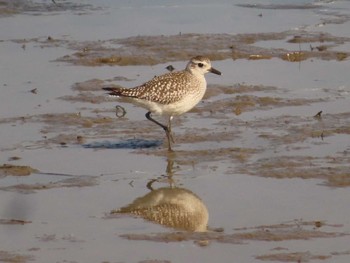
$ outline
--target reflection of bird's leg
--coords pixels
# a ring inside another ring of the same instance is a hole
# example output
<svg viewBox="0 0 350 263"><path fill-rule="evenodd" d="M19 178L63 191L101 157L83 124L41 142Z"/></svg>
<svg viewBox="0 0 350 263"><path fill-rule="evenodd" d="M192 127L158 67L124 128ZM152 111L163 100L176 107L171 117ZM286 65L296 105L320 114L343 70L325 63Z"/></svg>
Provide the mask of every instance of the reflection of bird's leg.
<svg viewBox="0 0 350 263"><path fill-rule="evenodd" d="M172 188L175 183L174 178L173 180L174 170L173 172L174 165L174 161L173 156L170 156L174 153L170 153L169 155L168 153L167 164L166 171L166 175L167 175L170 186Z"/></svg>
<svg viewBox="0 0 350 263"><path fill-rule="evenodd" d="M166 173L168 177L172 177L173 175L173 169L174 163L173 159L168 158L167 161Z"/></svg>
<svg viewBox="0 0 350 263"><path fill-rule="evenodd" d="M166 133L168 140L168 147L169 151L173 150L171 148L171 143L174 143L174 139L172 134L171 125L171 121L173 117L174 116L169 116L168 124L167 128Z"/></svg>
<svg viewBox="0 0 350 263"><path fill-rule="evenodd" d="M148 182L146 186L150 191L154 191L153 184L156 183L163 183L166 181L163 179L166 179L169 184L169 188L173 188L176 187L175 182L174 178L173 180L174 170L174 166L175 160L174 162L175 153L173 152L169 152L167 155L167 164L165 174L160 177L156 178L158 179L153 179Z"/></svg>
<svg viewBox="0 0 350 263"><path fill-rule="evenodd" d="M163 128L166 133L166 134L168 141L168 150L172 152L171 143L175 141L174 140L171 131L171 122L172 116L169 117L169 119L168 126L166 126L152 118L151 116L151 112L147 112L145 116L146 116L147 119L153 122Z"/></svg>

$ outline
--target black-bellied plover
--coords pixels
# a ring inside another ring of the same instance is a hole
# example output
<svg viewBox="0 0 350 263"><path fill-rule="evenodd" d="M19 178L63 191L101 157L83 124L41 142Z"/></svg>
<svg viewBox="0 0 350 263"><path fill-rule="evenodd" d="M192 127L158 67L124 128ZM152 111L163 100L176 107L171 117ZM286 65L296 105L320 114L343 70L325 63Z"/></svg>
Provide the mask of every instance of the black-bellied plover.
<svg viewBox="0 0 350 263"><path fill-rule="evenodd" d="M173 151L171 145L174 142L171 130L171 121L173 116L180 115L190 110L201 101L204 95L207 87L207 84L204 75L208 72L210 72L221 76L221 72L213 68L209 59L203 56L195 56L189 61L185 69L181 71L168 73L160 76L155 77L151 80L139 86L132 88L104 87L103 89L109 92L109 95L120 97L126 97L131 102L142 107L147 109L146 118L163 128L165 130L168 142L168 147L169 151ZM151 117L152 113L160 115L165 115L169 117L168 125L164 125Z"/></svg>

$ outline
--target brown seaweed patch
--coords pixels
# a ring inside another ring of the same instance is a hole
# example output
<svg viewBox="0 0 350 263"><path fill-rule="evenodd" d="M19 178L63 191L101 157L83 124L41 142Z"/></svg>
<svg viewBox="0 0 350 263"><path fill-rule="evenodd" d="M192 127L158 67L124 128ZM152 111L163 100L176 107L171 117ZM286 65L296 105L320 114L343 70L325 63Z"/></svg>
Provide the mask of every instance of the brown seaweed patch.
<svg viewBox="0 0 350 263"><path fill-rule="evenodd" d="M21 159L21 157L15 156L11 156L13 157L9 157L8 160L9 161L17 161Z"/></svg>
<svg viewBox="0 0 350 263"><path fill-rule="evenodd" d="M59 61L71 62L72 63L84 66L100 66L107 65L112 66L117 65L121 66L140 65L154 65L158 64L156 59L154 59L151 57L140 57L123 55L118 55L116 51L112 50L101 50L97 51L92 51L88 53L84 53L84 55L80 52L78 52L68 56L66 56L58 60Z"/></svg>
<svg viewBox="0 0 350 263"><path fill-rule="evenodd" d="M0 251L0 260L1 262L16 263L24 263L30 261L34 261L35 259L36 258L32 255L23 255L6 251Z"/></svg>
<svg viewBox="0 0 350 263"><path fill-rule="evenodd" d="M346 234L332 232L314 231L316 230L296 229L289 230L280 229L276 229L274 230L259 230L251 232L235 234L238 239L248 240L267 241L272 241L297 240L307 240L317 238L329 238L338 237L346 235Z"/></svg>
<svg viewBox="0 0 350 263"><path fill-rule="evenodd" d="M343 42L347 40L346 38L339 37L341 38L336 38L329 34L325 33L318 33L320 34L314 33L300 32L300 34L293 35L291 39L287 40L288 43L315 43L313 42L320 43L328 42L331 43L333 42L339 44L345 43Z"/></svg>
<svg viewBox="0 0 350 263"><path fill-rule="evenodd" d="M321 220L311 221L295 220L291 220L293 221L272 225L264 225L246 228L247 227L235 229L235 230L242 232L240 233L233 234L240 239L248 240L269 241L299 240L307 240L317 238L328 238L339 237L349 235L341 232L323 231L320 230L321 227L326 227L330 229L335 228L344 227L341 225L325 223L325 222Z"/></svg>
<svg viewBox="0 0 350 263"><path fill-rule="evenodd" d="M64 129L70 126L79 127L91 127L95 125L112 123L114 119L108 117L94 116L84 116L79 112L75 112L73 113L50 113L46 114L30 115L18 117L0 119L0 124L8 123L17 124L34 123L36 122L43 123L54 126L59 126ZM45 128L41 133L49 132Z"/></svg>
<svg viewBox="0 0 350 263"><path fill-rule="evenodd" d="M261 230L265 231L271 229L290 229L297 228L299 229L305 227L314 229L326 226L326 227L333 228L339 228L344 226L341 224L331 224L321 220L309 221L305 221L301 219L294 219L294 220L272 225L262 225L250 227L235 228L234 230L243 231L252 230L256 231L257 230Z"/></svg>
<svg viewBox="0 0 350 263"><path fill-rule="evenodd" d="M231 131L214 131L207 129L203 128L201 129L194 129L188 130L184 133L180 134L176 136L176 140L182 143L189 143L208 142L216 142L231 141L238 138L238 135Z"/></svg>
<svg viewBox="0 0 350 263"><path fill-rule="evenodd" d="M84 43L63 40L62 44L73 50L79 50L76 53L62 57L56 60L72 63L78 65L90 66L115 65L125 66L130 65L152 65L174 61L186 61L200 50L202 55L208 56L211 60L236 59L247 59L251 60L262 59L269 59L275 57L284 59L287 61L301 61L308 58L333 59L345 59L349 54L349 52L338 52L326 49L321 52L306 50L301 50L297 51L280 48L264 48L253 45L258 41L277 40L282 40L291 37L298 39L304 43L327 41L334 46L340 45L350 41L350 39L345 37L339 37L328 34L315 32L286 31L275 33L239 34L235 35L223 34L182 34L166 36L143 36L131 37L123 39L113 39L101 41L83 42ZM112 46L107 49L106 46Z"/></svg>
<svg viewBox="0 0 350 263"><path fill-rule="evenodd" d="M315 99L308 99L300 98L290 99L281 97L273 96L260 96L245 94L244 94L229 98L228 95L226 98L208 102L203 103L200 107L195 108L193 111L198 113L200 112L223 113L228 113L245 112L259 110L266 110L278 107L282 107L297 106L308 105L313 103L322 102L326 101L326 99L319 98Z"/></svg>
<svg viewBox="0 0 350 263"><path fill-rule="evenodd" d="M350 255L350 250L345 250L347 251L336 252L332 252L331 254L336 256L337 255Z"/></svg>
<svg viewBox="0 0 350 263"><path fill-rule="evenodd" d="M0 1L0 17L9 16L19 13L18 12L16 9L9 7L3 6L3 5Z"/></svg>
<svg viewBox="0 0 350 263"><path fill-rule="evenodd" d="M76 113L60 113L31 115L20 117L8 118L0 119L0 123L10 123L13 125L24 125L27 123L40 123L44 124L40 131L42 138L34 142L27 142L22 146L20 144L15 147L24 147L27 149L50 148L52 144L54 145L59 145L64 147L70 144L82 144L86 143L87 139L100 138L113 138L113 140L124 140L131 136L133 137L142 137L146 134L151 140L155 138L163 138L163 133L159 133L159 128L146 120L140 121L130 121L123 117L120 118L96 115L97 116L84 116L79 112ZM177 118L174 123L177 125L181 125L181 119ZM99 109L97 113L101 112Z"/></svg>
<svg viewBox="0 0 350 263"><path fill-rule="evenodd" d="M32 221L23 220L17 219L0 219L0 224L5 225L22 225L32 223Z"/></svg>
<svg viewBox="0 0 350 263"><path fill-rule="evenodd" d="M36 237L39 241L46 242L56 241L58 240L55 234L44 234L44 235Z"/></svg>
<svg viewBox="0 0 350 263"><path fill-rule="evenodd" d="M31 174L31 173L35 173L39 171L29 166L23 166L7 164L5 164L0 166L0 177L3 176L10 176L8 175L15 176L27 176Z"/></svg>
<svg viewBox="0 0 350 263"><path fill-rule="evenodd" d="M239 170L244 173L263 177L284 178L323 179L325 180L324 185L335 187L346 187L350 186L350 172L349 165L350 161L349 158L341 159L337 159L336 164L330 163L324 158L297 156L280 156L280 157L261 159L253 164L244 164L246 165Z"/></svg>
<svg viewBox="0 0 350 263"><path fill-rule="evenodd" d="M87 116L83 116L79 113L63 113L61 114L44 114L36 116L32 116L34 121L41 122L50 125L42 129L42 133L45 133L57 131L58 128L67 131L69 127L78 127L87 129L88 128L93 128L97 126L110 124L114 121L113 118L96 116L97 117Z"/></svg>
<svg viewBox="0 0 350 263"><path fill-rule="evenodd" d="M102 80L96 79L93 79L82 82L75 83L72 87L72 90L76 91L79 93L75 95L67 95L59 97L59 99L60 99L73 102L80 102L97 104L102 103L108 101L106 94L101 95L97 95L93 93L97 91L101 92L103 87L105 86L105 82ZM115 85L112 86L119 87L121 86Z"/></svg>
<svg viewBox="0 0 350 263"><path fill-rule="evenodd" d="M286 61L291 62L300 62L308 59L315 58L326 60L336 60L340 61L344 60L348 57L350 53L345 51L341 52L330 50L323 48L316 48L314 49L311 45L311 50L289 50L281 48L266 48L258 47L253 45L245 46L235 45L231 47L232 51L231 57L233 60L242 59L255 60L262 59L279 58ZM334 47L341 44L328 45ZM335 40L335 42L342 41L340 40Z"/></svg>
<svg viewBox="0 0 350 263"><path fill-rule="evenodd" d="M331 174L327 179L329 180L326 182L325 181L325 185L332 187L349 187L350 185L350 171L349 173L350 168L348 167L343 167L344 172L339 172L335 174Z"/></svg>
<svg viewBox="0 0 350 263"><path fill-rule="evenodd" d="M194 150L180 151L176 151L177 163L184 165L192 165L196 163L216 161L225 160L234 160L243 163L247 162L253 155L260 151L258 149L246 148L237 148L231 147L233 148L222 148L212 149Z"/></svg>
<svg viewBox="0 0 350 263"><path fill-rule="evenodd" d="M57 144L63 146L63 147L70 144L78 144L80 145L85 143L86 142L86 138L84 136L75 134L70 134L64 133L66 134L59 134L55 136L45 139L45 141L41 143L43 143L47 145L50 144Z"/></svg>
<svg viewBox="0 0 350 263"><path fill-rule="evenodd" d="M133 65L155 65L157 64L157 60L151 57L137 58L138 57L129 56L115 57L112 55L111 57L103 58L99 58L95 61L98 63L112 65L118 65L122 66Z"/></svg>
<svg viewBox="0 0 350 263"><path fill-rule="evenodd" d="M81 92L86 91L101 91L101 90L104 85L104 81L99 79L92 79L90 80L89 80L82 82L75 83L72 87L73 90Z"/></svg>
<svg viewBox="0 0 350 263"><path fill-rule="evenodd" d="M277 90L277 87L260 85L251 85L240 83L233 85L208 85L208 88L205 94L203 99L206 100L219 95L226 94L246 93L261 92L272 92Z"/></svg>
<svg viewBox="0 0 350 263"><path fill-rule="evenodd" d="M192 241L196 242L206 240L208 243L213 242L235 244L244 244L248 241L258 241L279 242L289 240L307 240L321 238L333 238L345 236L349 234L338 232L322 231L318 228L315 228L315 221L305 222L299 220L289 223L285 223L267 226L259 226L251 228L244 228L237 230L239 233L227 234L220 232L190 233L192 232L159 233L151 234L124 234L119 236L131 240L144 240L156 242L175 242ZM335 225L329 225L329 227L338 227Z"/></svg>
<svg viewBox="0 0 350 263"><path fill-rule="evenodd" d="M0 187L0 190L15 192L17 192L27 194L34 193L37 191L41 190L45 190L59 188L83 187L89 187L97 185L98 183L97 179L94 177L82 176L78 176L76 177L67 179L55 182L44 183L28 184L21 184L3 187Z"/></svg>
<svg viewBox="0 0 350 263"><path fill-rule="evenodd" d="M56 234L43 234L42 236L38 236L36 237L39 241L44 242L55 242L60 240L72 242L74 243L79 242L86 242L83 240L79 239L76 237L72 235L65 236L59 237L56 236Z"/></svg>
<svg viewBox="0 0 350 263"><path fill-rule="evenodd" d="M299 62L307 59L308 57L306 53L305 52L297 51L295 52L290 52L283 54L282 54L281 58L290 62Z"/></svg>
<svg viewBox="0 0 350 263"><path fill-rule="evenodd" d="M15 1L12 0L8 1L0 1L0 16L5 15L11 15L24 13L39 16L37 15L42 15L47 12L51 12L73 11L80 15L94 10L99 10L99 7L95 7L89 4L81 4L83 3L76 4L71 1L61 1L56 3L55 1L41 2L36 3L32 1Z"/></svg>
<svg viewBox="0 0 350 263"><path fill-rule="evenodd" d="M73 91L78 91L78 95L68 95L60 97L58 98L60 99L75 102L81 102L97 104L100 103L107 101L106 96L104 95L96 95L92 92L98 91L102 91L102 87L104 86L104 81L102 80L96 79L93 79L82 82L76 83L72 86Z"/></svg>
<svg viewBox="0 0 350 263"><path fill-rule="evenodd" d="M349 53L343 52L336 52L336 56L337 60L342 61L349 57Z"/></svg>
<svg viewBox="0 0 350 263"><path fill-rule="evenodd" d="M144 234L123 234L119 236L129 240L140 240L165 243L173 242L177 242L192 241L199 246L199 243L204 241L209 243L213 241L220 241L225 240L225 243L236 244L243 244L242 240L237 239L231 235L225 236L219 233L209 232L202 233L196 232L174 232L170 233L166 233Z"/></svg>
<svg viewBox="0 0 350 263"><path fill-rule="evenodd" d="M303 252L285 253L281 253L269 254L257 256L254 258L264 261L270 261L289 262L309 262L313 260L324 260L328 259L332 257L331 255L315 255L307 251L308 252Z"/></svg>
<svg viewBox="0 0 350 263"><path fill-rule="evenodd" d="M142 260L137 263L171 263L171 261L167 260L152 259L148 259L146 260Z"/></svg>
<svg viewBox="0 0 350 263"><path fill-rule="evenodd" d="M75 95L67 95L59 97L59 99L60 99L73 102L82 102L86 103L99 104L105 102L106 102L106 96L97 96L94 94L90 92L80 92L79 94Z"/></svg>
<svg viewBox="0 0 350 263"><path fill-rule="evenodd" d="M261 54L252 54L248 56L248 59L251 60L258 60L267 59L271 59L272 57L271 55Z"/></svg>
<svg viewBox="0 0 350 263"><path fill-rule="evenodd" d="M280 10L303 9L316 9L320 8L320 6L312 4L236 4L236 6L247 8L267 9Z"/></svg>
<svg viewBox="0 0 350 263"><path fill-rule="evenodd" d="M282 116L271 118L258 119L247 123L247 125L255 129L273 128L285 132L281 133L279 132L274 133L268 132L261 132L259 136L269 141L275 145L283 145L301 142L311 138L315 139L319 137L320 141L313 140L312 142L316 144L321 143L327 143L326 137L341 134L350 135L350 129L349 122L350 114L346 112L347 113L331 114L322 114L322 117L313 117L311 113L309 117L297 116ZM306 104L311 103L311 101L317 102L318 101L324 101L324 99L317 99L306 102ZM304 98L295 102L303 102Z"/></svg>

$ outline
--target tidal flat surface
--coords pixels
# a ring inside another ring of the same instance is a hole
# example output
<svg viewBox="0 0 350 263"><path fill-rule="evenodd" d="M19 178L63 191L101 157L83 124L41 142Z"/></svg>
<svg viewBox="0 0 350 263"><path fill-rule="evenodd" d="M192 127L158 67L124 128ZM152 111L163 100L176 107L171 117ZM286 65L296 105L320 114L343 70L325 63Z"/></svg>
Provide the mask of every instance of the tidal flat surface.
<svg viewBox="0 0 350 263"><path fill-rule="evenodd" d="M349 262L350 256L350 73L350 1L344 1L188 1L96 1L31 1L17 0L0 2L0 262L148 262ZM164 132L144 117L145 110L119 100L108 98L101 88L108 85L134 87L157 75L166 73L169 65L180 71L184 68L189 58L195 55L205 55L211 58L213 66L222 72L223 76L207 75L208 89L203 101L189 113L174 119L173 128L175 138L174 153L167 153Z"/></svg>

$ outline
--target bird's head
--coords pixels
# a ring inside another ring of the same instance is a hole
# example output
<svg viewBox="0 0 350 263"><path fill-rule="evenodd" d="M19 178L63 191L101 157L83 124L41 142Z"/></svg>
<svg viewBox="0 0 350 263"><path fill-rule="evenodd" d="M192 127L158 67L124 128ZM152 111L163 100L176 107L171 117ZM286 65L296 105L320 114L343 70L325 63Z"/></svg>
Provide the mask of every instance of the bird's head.
<svg viewBox="0 0 350 263"><path fill-rule="evenodd" d="M192 73L195 74L199 74L203 75L209 72L219 75L221 75L221 72L212 67L211 64L210 60L206 57L202 56L198 56L191 58L191 59L187 65L186 69Z"/></svg>

